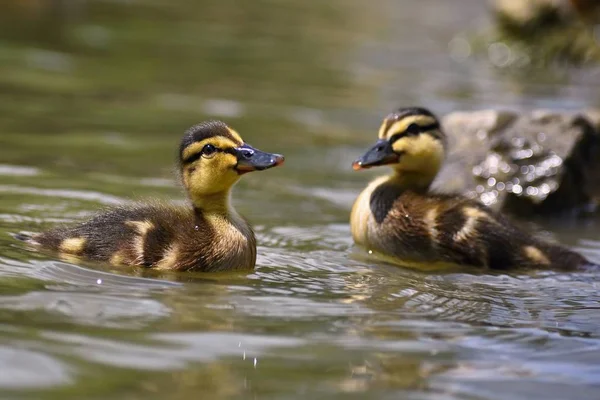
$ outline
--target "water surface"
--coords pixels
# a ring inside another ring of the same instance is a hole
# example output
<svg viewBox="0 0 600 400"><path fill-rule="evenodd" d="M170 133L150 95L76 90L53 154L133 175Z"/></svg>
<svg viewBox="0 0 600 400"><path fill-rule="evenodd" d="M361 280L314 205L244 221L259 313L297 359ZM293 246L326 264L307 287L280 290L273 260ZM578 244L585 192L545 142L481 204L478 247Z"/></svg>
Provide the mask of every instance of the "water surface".
<svg viewBox="0 0 600 400"><path fill-rule="evenodd" d="M456 50L466 32L490 26L484 1L361 1L306 2L302 1L190 2L55 2L53 6L14 1L2 6L0 53L0 393L3 398L109 398L120 399L241 398L260 399L305 398L506 399L594 399L600 397L600 277L593 273L426 273L381 263L351 245L348 216L353 199L376 172L354 173L349 164L375 137L380 117L399 105L422 104L438 112L491 107L576 109L600 105L598 70L512 72L493 67L487 58ZM179 139L188 126L207 118L220 118L233 125L252 145L287 155L286 167L245 176L235 190L235 205L255 226L259 242L257 269L251 273L215 275L161 273L65 260L33 251L9 236L15 232L39 230L86 217L100 208L144 198L183 201L173 164ZM599 224L594 220L543 222L539 229L600 262Z"/></svg>

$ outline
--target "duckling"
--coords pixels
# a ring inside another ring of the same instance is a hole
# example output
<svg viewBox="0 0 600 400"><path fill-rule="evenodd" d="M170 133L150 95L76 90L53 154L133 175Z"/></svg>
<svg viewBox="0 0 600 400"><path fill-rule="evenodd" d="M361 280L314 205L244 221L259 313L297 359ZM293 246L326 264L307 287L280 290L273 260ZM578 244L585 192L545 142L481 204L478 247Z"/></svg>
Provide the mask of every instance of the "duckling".
<svg viewBox="0 0 600 400"><path fill-rule="evenodd" d="M133 265L165 270L214 272L218 271L254 269L256 259L256 242L252 227L233 208L230 201L231 189L241 176L251 171L262 170L281 165L284 161L284 156L260 151L245 143L237 132L221 121L207 121L194 126L185 132L179 148L179 172L190 201L190 206L154 203L115 208L74 226L57 228L28 237L22 234L21 238L35 245L67 255L119 265Z"/></svg>
<svg viewBox="0 0 600 400"><path fill-rule="evenodd" d="M445 268L449 266L467 266L496 269L506 269L515 267L550 268L576 268L591 265L584 257L569 249L534 238L531 234L520 229L506 217L493 211L477 201L454 195L432 193L429 188L443 163L447 146L446 137L436 116L426 109L417 107L399 109L385 117L378 134L379 138L375 144L353 163L353 169L358 170L385 165L392 167L392 174L374 179L358 197L353 206L350 219L352 235L355 243L403 265L414 266L421 268Z"/></svg>

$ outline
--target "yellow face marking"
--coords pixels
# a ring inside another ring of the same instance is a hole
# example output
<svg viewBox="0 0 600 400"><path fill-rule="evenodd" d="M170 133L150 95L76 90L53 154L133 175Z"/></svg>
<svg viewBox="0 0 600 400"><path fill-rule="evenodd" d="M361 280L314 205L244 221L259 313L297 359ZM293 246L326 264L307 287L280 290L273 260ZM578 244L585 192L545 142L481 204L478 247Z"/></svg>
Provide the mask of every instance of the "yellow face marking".
<svg viewBox="0 0 600 400"><path fill-rule="evenodd" d="M522 248L525 255L525 256L535 263L543 265L550 265L551 263L547 256L538 248L533 246L526 246Z"/></svg>
<svg viewBox="0 0 600 400"><path fill-rule="evenodd" d="M445 153L443 144L437 139L427 134L422 134L418 136L403 137L394 142L392 146L394 151L398 154L402 154L398 163L390 165L398 171L411 173L407 178L417 179L413 183L420 186L424 183L426 187L432 182L441 167L444 159Z"/></svg>
<svg viewBox="0 0 600 400"><path fill-rule="evenodd" d="M228 127L230 134L239 142L235 145L239 146L243 144L244 142L239 133L231 128Z"/></svg>
<svg viewBox="0 0 600 400"><path fill-rule="evenodd" d="M437 221L438 211L436 207L428 209L424 217L424 221L428 232L430 236L431 240L435 242L437 239L438 234L437 225Z"/></svg>
<svg viewBox="0 0 600 400"><path fill-rule="evenodd" d="M183 165L182 175L184 184L193 203L202 209L201 203L205 203L206 196L221 193L225 194L240 178L240 174L234 168L238 162L237 157L233 154L224 151L216 152L211 157L200 157L196 162ZM235 142L228 138L223 136L215 136L190 145L181 153L184 160L197 154L203 149L206 144L211 144L218 148L223 150L232 149L238 146Z"/></svg>
<svg viewBox="0 0 600 400"><path fill-rule="evenodd" d="M78 254L82 252L86 242L86 238L77 237L73 238L68 238L63 240L58 248L62 252L70 254Z"/></svg>
<svg viewBox="0 0 600 400"><path fill-rule="evenodd" d="M424 135L403 137L395 141L392 145L393 150L396 152L402 152L407 153L410 155L418 155L421 157L426 157L430 159L434 158L436 159L443 158L444 150L442 143L438 139L426 134Z"/></svg>
<svg viewBox="0 0 600 400"><path fill-rule="evenodd" d="M378 138L383 139L386 137L386 128L388 124L388 119L384 119L379 129L378 134Z"/></svg>
<svg viewBox="0 0 600 400"><path fill-rule="evenodd" d="M222 136L216 136L198 142L194 142L184 149L182 155L182 159L186 159L202 150L206 144L211 144L220 149L233 148L240 146L231 140Z"/></svg>
<svg viewBox="0 0 600 400"><path fill-rule="evenodd" d="M404 132L412 123L416 124L420 126L427 126L438 123L436 119L426 115L411 115L403 118L395 122L385 131L385 127L388 121L385 121L380 128L379 134L379 138L389 140L393 135Z"/></svg>

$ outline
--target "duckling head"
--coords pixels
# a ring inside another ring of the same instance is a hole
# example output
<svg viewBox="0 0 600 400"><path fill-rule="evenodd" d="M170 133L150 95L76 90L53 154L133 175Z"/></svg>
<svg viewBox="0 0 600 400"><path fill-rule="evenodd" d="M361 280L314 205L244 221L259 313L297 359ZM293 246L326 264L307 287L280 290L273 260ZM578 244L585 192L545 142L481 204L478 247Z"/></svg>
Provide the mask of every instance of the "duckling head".
<svg viewBox="0 0 600 400"><path fill-rule="evenodd" d="M438 119L427 109L416 107L398 109L387 116L384 120L379 130L379 138L375 144L353 163L353 169L359 170L382 165L387 165L393 168L398 176L420 186L428 186L437 174L444 160L446 143L446 138L440 127Z"/></svg>
<svg viewBox="0 0 600 400"><path fill-rule="evenodd" d="M181 176L184 184L193 203L197 204L202 203L203 198L224 193L228 193L230 188L238 181L241 175L252 171L263 170L280 165L285 161L283 155L263 152L245 143L238 133L220 121L208 121L196 125L187 130L181 142L179 155Z"/></svg>

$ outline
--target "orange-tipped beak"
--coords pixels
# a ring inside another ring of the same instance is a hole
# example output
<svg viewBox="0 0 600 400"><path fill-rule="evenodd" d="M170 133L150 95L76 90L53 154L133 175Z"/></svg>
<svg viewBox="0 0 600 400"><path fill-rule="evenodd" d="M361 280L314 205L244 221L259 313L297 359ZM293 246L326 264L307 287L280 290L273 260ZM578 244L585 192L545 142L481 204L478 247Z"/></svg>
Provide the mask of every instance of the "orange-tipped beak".
<svg viewBox="0 0 600 400"><path fill-rule="evenodd" d="M353 170L357 171L369 167L363 167L358 160L357 160L353 162L352 165Z"/></svg>
<svg viewBox="0 0 600 400"><path fill-rule="evenodd" d="M359 170L366 169L371 167L395 163L397 163L401 155L395 153L389 142L383 139L380 139L366 152L359 158L353 162L352 166L354 170Z"/></svg>

